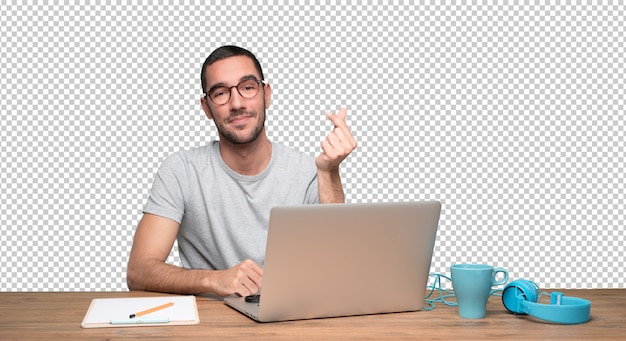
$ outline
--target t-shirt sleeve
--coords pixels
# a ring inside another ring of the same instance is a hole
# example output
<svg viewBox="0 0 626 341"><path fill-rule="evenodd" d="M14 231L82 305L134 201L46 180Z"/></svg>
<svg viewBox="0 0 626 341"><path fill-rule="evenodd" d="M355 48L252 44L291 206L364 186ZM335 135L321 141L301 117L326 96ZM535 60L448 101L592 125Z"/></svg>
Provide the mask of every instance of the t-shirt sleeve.
<svg viewBox="0 0 626 341"><path fill-rule="evenodd" d="M175 221L181 223L184 212L184 197L185 187L187 183L187 173L185 170L185 163L180 154L173 154L163 162L158 171L153 182L149 197L143 211L146 213L158 215Z"/></svg>
<svg viewBox="0 0 626 341"><path fill-rule="evenodd" d="M305 196L305 204L319 204L319 198L318 179L316 174L311 180L307 189Z"/></svg>

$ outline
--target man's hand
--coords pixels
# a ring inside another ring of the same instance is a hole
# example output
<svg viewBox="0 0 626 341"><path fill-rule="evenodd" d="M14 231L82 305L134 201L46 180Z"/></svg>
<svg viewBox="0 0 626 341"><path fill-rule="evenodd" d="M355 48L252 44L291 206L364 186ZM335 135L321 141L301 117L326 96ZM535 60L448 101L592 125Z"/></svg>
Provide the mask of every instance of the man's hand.
<svg viewBox="0 0 626 341"><path fill-rule="evenodd" d="M246 296L258 293L260 290L262 283L263 269L252 260L246 260L226 270L220 271L215 282L215 293L221 296L227 296L233 294L240 296Z"/></svg>
<svg viewBox="0 0 626 341"><path fill-rule="evenodd" d="M337 114L328 111L325 116L335 125L332 131L321 144L322 152L316 159L316 165L319 171L332 172L338 171L340 163L356 148L357 143L346 123L347 110L345 108L341 108Z"/></svg>

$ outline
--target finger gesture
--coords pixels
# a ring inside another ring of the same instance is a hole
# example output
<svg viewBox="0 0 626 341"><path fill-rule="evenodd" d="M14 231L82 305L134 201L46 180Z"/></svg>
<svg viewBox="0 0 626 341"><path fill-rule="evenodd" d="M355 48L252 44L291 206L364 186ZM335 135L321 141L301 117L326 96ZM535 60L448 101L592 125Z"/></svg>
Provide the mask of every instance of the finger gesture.
<svg viewBox="0 0 626 341"><path fill-rule="evenodd" d="M326 138L321 144L322 152L316 159L316 165L318 169L330 172L333 171L337 171L341 162L356 148L357 144L346 122L347 111L345 108L341 108L336 114L329 112L326 113L326 117L333 123L334 127L332 131L328 134Z"/></svg>

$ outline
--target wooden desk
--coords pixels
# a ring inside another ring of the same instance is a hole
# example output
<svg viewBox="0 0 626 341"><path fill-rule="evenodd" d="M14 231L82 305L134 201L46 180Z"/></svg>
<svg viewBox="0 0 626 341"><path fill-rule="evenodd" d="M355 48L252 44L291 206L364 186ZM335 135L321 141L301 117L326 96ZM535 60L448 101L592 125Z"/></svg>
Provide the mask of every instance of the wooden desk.
<svg viewBox="0 0 626 341"><path fill-rule="evenodd" d="M197 301L201 325L189 326L171 326L83 329L79 326L93 298L157 296L161 294L142 292L21 293L0 293L0 340L44 339L49 340L78 339L135 339L139 338L162 339L231 339L242 340L277 339L300 340L312 339L329 340L351 339L359 340L444 339L478 339L489 340L496 339L517 340L552 339L566 340L579 339L626 339L626 289L598 289L594 290L562 290L566 295L585 298L591 301L591 322L578 325L557 325L508 314L498 297L490 297L486 318L475 320L463 319L457 316L456 308L440 304L432 311L427 311L270 323L257 323L226 306L222 301L198 296Z"/></svg>

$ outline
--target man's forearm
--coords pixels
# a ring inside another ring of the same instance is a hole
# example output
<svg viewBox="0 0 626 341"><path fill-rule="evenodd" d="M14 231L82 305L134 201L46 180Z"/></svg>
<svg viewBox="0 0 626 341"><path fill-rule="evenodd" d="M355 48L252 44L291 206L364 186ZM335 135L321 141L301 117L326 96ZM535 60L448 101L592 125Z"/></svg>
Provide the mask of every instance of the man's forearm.
<svg viewBox="0 0 626 341"><path fill-rule="evenodd" d="M332 172L322 171L318 170L318 188L320 203L344 203L345 199L340 175L338 170Z"/></svg>
<svg viewBox="0 0 626 341"><path fill-rule="evenodd" d="M212 291L210 281L214 271L206 270L194 270L184 269L177 266L155 260L143 262L140 266L134 266L130 263L127 275L127 282L130 290L140 290L180 294L198 294Z"/></svg>

